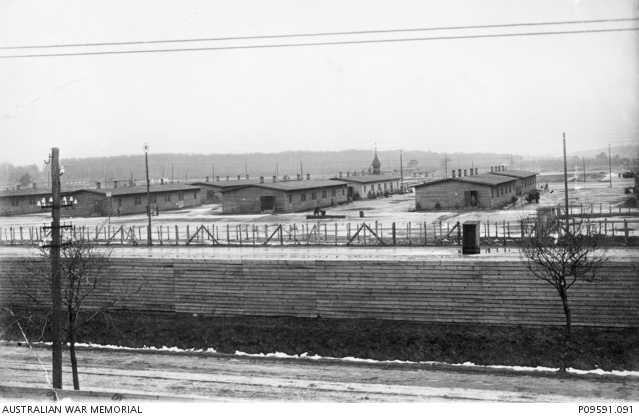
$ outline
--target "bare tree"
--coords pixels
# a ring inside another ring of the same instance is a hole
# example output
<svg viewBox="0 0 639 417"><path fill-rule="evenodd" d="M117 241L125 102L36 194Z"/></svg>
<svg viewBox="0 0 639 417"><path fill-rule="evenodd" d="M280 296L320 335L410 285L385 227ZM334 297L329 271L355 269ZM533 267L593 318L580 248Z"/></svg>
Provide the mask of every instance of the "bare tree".
<svg viewBox="0 0 639 417"><path fill-rule="evenodd" d="M561 370L565 371L570 347L572 320L572 315L568 296L570 288L579 281L590 282L606 281L609 275L603 273L602 268L608 260L607 250L601 246L605 238L598 233L597 224L583 217L579 218L573 218L572 224L567 227L562 226L557 219L544 218L537 216L532 216L521 220L527 224L525 235L522 239L520 253L520 259L527 269L536 277L550 284L557 290L562 302L566 322L565 326L564 349Z"/></svg>
<svg viewBox="0 0 639 417"><path fill-rule="evenodd" d="M62 281L62 295L63 311L66 311L66 318L63 329L68 344L73 376L74 389L79 390L78 366L75 347L79 331L96 317L101 316L112 323L108 312L140 292L146 284L148 274L144 273L133 280L115 280L115 272L112 267L111 256L112 249L98 244L83 233L72 231L65 233L61 250L60 266ZM50 321L51 311L50 295L52 275L50 257L47 247L43 244L37 254L39 259L29 262L25 265L26 275L15 276L12 280L13 290L27 298L30 305L35 306L45 324ZM33 317L28 317L31 322Z"/></svg>

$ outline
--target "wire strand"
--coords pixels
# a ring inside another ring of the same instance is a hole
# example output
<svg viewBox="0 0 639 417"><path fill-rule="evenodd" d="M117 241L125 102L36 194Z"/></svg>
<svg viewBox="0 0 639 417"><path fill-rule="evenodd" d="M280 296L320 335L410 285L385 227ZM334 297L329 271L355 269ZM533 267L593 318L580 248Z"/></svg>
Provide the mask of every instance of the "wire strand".
<svg viewBox="0 0 639 417"><path fill-rule="evenodd" d="M144 50L109 51L91 52L48 54L12 55L0 56L0 59L23 58L52 57L85 56L96 55L131 54L152 53L185 52L224 50L255 49L296 47L338 45L368 44L379 43L389 43L419 41L451 40L462 39L511 37L528 36L557 35L591 33L617 32L628 31L637 31L639 28L619 28L617 29L583 30L577 31L542 32L503 34L475 35L421 38L395 39L348 41L326 42L292 44L281 44L216 47L192 48L166 49Z"/></svg>
<svg viewBox="0 0 639 417"><path fill-rule="evenodd" d="M124 42L115 42L72 44L37 45L27 46L18 46L0 47L0 50L23 49L48 48L79 47L109 46L124 45L149 44L175 43L192 42L204 42L238 40L273 39L280 38L311 37L349 35L416 32L423 31L452 30L474 29L497 28L529 26L561 25L570 24L580 24L612 22L635 21L639 20L639 18L621 18L619 19L609 19L551 22L541 22L489 25L445 27L402 29L359 31L333 32L310 33L304 34L268 35L216 38L201 38L177 40L130 41Z"/></svg>

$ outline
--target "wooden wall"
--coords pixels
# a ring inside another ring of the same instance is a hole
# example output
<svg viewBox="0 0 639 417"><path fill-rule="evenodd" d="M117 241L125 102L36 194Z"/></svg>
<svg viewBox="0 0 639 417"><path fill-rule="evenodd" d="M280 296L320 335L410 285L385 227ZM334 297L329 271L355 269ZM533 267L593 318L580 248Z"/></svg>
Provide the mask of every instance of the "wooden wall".
<svg viewBox="0 0 639 417"><path fill-rule="evenodd" d="M435 182L420 186L415 187L415 198L416 206L421 210L429 210L434 209L436 203L439 202L442 209L455 209L470 208L466 204L464 191L476 191L478 196L478 208L483 209L492 208L502 206L510 202L515 193L515 178L512 182L494 186L473 183L453 180L453 179ZM499 196L497 190L501 187L507 187L511 184L511 190ZM490 195L492 187L494 194Z"/></svg>
<svg viewBox="0 0 639 417"><path fill-rule="evenodd" d="M143 291L122 306L144 310L215 315L245 315L375 319L470 323L540 325L561 325L565 321L561 302L554 288L528 274L522 266L513 262L459 261L284 260L124 259L113 259L112 288L126 288L148 274L150 283ZM570 291L569 298L573 311L573 321L575 326L639 327L639 279L629 263L612 262L605 269L613 274L610 281L596 284L578 283ZM13 289L25 272L25 258L3 258L0 268L0 306L25 305L28 299L15 295ZM109 294L107 289L90 302L95 305Z"/></svg>
<svg viewBox="0 0 639 417"><path fill-rule="evenodd" d="M260 213L260 197L265 196L273 196L275 210L280 209L287 213L313 210L318 204L320 208L331 207L332 200L335 205L343 204L347 201L346 184L337 184L334 186L328 186L309 189L279 190L264 188L257 186L250 186L235 190L225 191L223 201L223 212L226 214L233 214ZM322 198L322 191L326 191L328 197ZM302 201L301 195L306 194L306 200ZM314 191L316 194L316 199L311 198ZM335 190L336 195L332 197L332 190ZM289 202L289 195L292 196L292 202Z"/></svg>

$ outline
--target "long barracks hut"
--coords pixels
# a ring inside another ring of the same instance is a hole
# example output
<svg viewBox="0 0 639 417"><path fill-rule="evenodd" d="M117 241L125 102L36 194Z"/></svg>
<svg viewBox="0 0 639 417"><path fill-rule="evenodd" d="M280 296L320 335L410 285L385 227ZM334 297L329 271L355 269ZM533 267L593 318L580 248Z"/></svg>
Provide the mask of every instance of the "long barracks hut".
<svg viewBox="0 0 639 417"><path fill-rule="evenodd" d="M532 190L537 188L537 181L536 177L539 173L525 171L515 170L497 170L492 172L493 174L507 176L512 177L517 179L516 183L515 188L516 195L520 196L526 194Z"/></svg>
<svg viewBox="0 0 639 417"><path fill-rule="evenodd" d="M109 215L109 205L111 215L116 216L119 208L119 215L146 213L147 199L147 191L146 186L127 187L88 189L78 191L74 194L79 203L73 213L67 213L76 217L105 216ZM149 190L152 211L157 207L160 211L173 210L200 205L200 199L201 187L182 184L163 184L161 185L151 185ZM111 198L107 198L107 192L111 192Z"/></svg>
<svg viewBox="0 0 639 417"><path fill-rule="evenodd" d="M31 188L18 187L16 190L0 190L0 216L16 215L20 215L33 213L37 213L41 211L37 203L44 198L48 205L48 201L52 194L51 188L36 188L35 182ZM61 197L68 197L72 196L76 198L78 190L65 187L61 191ZM60 214L65 215L64 210Z"/></svg>
<svg viewBox="0 0 639 417"><path fill-rule="evenodd" d="M357 192L361 198L366 198L369 192L377 193L379 191L383 192L387 190L390 192L394 192L400 190L400 178L393 175L378 174L366 175L355 175L356 173L347 172L347 176L343 177L340 171L340 176L331 178L331 180L335 180L345 182L348 184L348 196L354 196Z"/></svg>
<svg viewBox="0 0 639 417"><path fill-rule="evenodd" d="M441 209L447 209L492 208L501 207L509 203L516 192L516 178L488 173L444 179L422 184L414 185L416 210L431 210L436 208L438 202Z"/></svg>
<svg viewBox="0 0 639 417"><path fill-rule="evenodd" d="M346 183L332 180L311 180L308 173L306 179L293 180L285 175L279 182L275 176L271 182L264 182L264 178L260 177L260 182L256 184L246 184L222 191L223 195L223 213L228 214L284 213L299 212L313 209L318 206L322 208L340 204L347 202Z"/></svg>
<svg viewBox="0 0 639 417"><path fill-rule="evenodd" d="M215 181L210 181L208 176L205 181L190 182L187 184L203 188L202 189L201 198L201 204L223 204L223 191L249 184L257 184L261 181L257 178L251 179L247 174L245 179L238 175L237 179L227 176L220 181L220 176L217 176Z"/></svg>

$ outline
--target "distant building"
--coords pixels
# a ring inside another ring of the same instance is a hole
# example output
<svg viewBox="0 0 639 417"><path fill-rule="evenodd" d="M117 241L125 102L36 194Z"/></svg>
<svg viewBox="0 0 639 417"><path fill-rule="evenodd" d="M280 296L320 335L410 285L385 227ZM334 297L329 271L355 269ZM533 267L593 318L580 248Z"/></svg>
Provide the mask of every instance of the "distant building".
<svg viewBox="0 0 639 417"><path fill-rule="evenodd" d="M348 171L346 177L343 177L341 171L339 175L340 176L331 178L331 180L342 181L348 183L348 195L352 197L357 193L362 198L366 198L369 192L377 193L378 191L383 193L387 190L390 192L397 192L401 187L401 178L393 175L380 174L366 175L352 175Z"/></svg>
<svg viewBox="0 0 639 417"><path fill-rule="evenodd" d="M47 203L52 194L51 188L37 188L37 183L32 183L28 189L23 186L16 186L16 189L8 190L0 190L0 216L19 215L37 213L41 211L37 204L44 198ZM61 192L61 196L75 196L77 190L64 187Z"/></svg>
<svg viewBox="0 0 639 417"><path fill-rule="evenodd" d="M271 182L265 182L262 176L259 183L239 185L222 191L223 213L228 214L286 213L297 212L311 210L317 207L323 208L341 204L347 202L346 183L330 180L311 180L308 174L306 179L295 180L286 178L279 181L275 176Z"/></svg>
<svg viewBox="0 0 639 417"><path fill-rule="evenodd" d="M202 188L201 199L201 204L223 204L223 191L248 184L257 184L260 182L259 178L251 179L246 176L246 178L242 178L238 175L237 179L231 178L227 176L221 180L219 176L217 176L215 181L208 181L208 176L206 181L190 182L189 185L197 186Z"/></svg>
<svg viewBox="0 0 639 417"><path fill-rule="evenodd" d="M438 180L414 186L415 192L415 202L417 210L429 210L436 209L438 204L441 209L497 208L508 204L516 193L516 178L501 175L489 174L475 174L467 176L455 176L455 170L452 178Z"/></svg>
<svg viewBox="0 0 639 417"><path fill-rule="evenodd" d="M377 150L375 148L375 154L374 159L372 163L373 170L372 174L375 175L381 175L381 163L378 158L377 154Z"/></svg>
<svg viewBox="0 0 639 417"><path fill-rule="evenodd" d="M515 170L494 170L492 173L496 175L509 176L517 179L515 189L516 195L520 196L526 194L532 190L537 188L537 182L536 178L539 173L525 171Z"/></svg>
<svg viewBox="0 0 639 417"><path fill-rule="evenodd" d="M119 210L119 215L146 213L147 201L147 193L146 186L127 187L88 189L76 191L73 197L78 200L76 209L66 214L78 217L105 216L109 215L109 207L111 216L116 216ZM200 200L201 187L182 184L161 184L159 185L151 185L149 190L152 211L159 207L160 212L201 205ZM111 192L111 198L107 198L107 192Z"/></svg>

